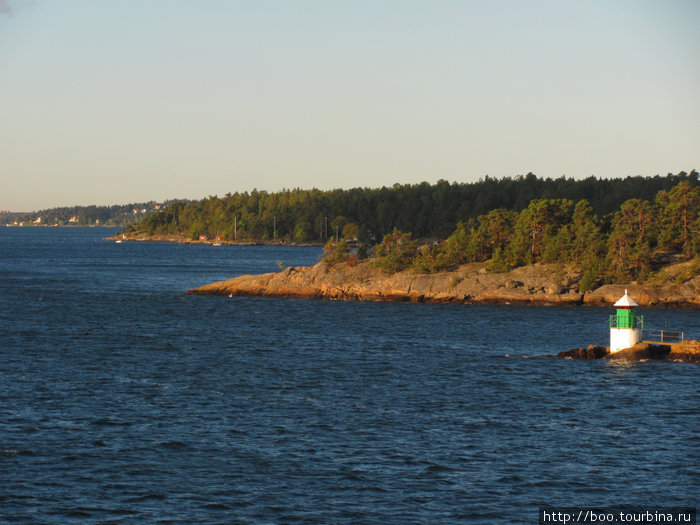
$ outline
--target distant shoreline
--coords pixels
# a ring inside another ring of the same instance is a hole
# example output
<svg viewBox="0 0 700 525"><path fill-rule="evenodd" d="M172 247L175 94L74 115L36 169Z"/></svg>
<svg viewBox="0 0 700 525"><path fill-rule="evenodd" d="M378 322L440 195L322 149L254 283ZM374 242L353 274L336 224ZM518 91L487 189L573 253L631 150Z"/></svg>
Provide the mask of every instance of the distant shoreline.
<svg viewBox="0 0 700 525"><path fill-rule="evenodd" d="M181 244L227 245L232 246L283 246L322 247L323 243L314 243L310 242L300 243L294 243L277 239L277 240L244 239L231 241L230 240L200 239L190 239L184 236L178 235L157 235L151 236L141 235L137 236L120 234L105 238L110 241L135 242L171 242Z"/></svg>
<svg viewBox="0 0 700 525"><path fill-rule="evenodd" d="M108 228L112 229L117 228L122 228L119 226L108 225L98 224L93 224L89 225L85 224L59 224L55 225L41 224L27 224L21 225L9 224L5 224L4 227L11 228ZM112 240L109 237L108 240Z"/></svg>

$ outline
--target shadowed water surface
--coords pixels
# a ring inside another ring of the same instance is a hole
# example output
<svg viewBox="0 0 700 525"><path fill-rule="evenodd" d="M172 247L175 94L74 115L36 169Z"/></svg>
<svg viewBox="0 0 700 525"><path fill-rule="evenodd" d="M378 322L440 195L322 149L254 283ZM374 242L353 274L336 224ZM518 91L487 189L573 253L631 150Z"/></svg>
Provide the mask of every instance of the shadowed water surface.
<svg viewBox="0 0 700 525"><path fill-rule="evenodd" d="M241 274L275 271L279 260L288 265L314 264L319 248L221 247L151 243L113 244L102 239L113 232L100 229L0 229L0 522L40 523L534 523L539 505L697 505L700 438L697 365L678 363L639 363L632 365L554 359L542 356L589 343L606 344L608 309L585 308L391 304L184 296L186 289ZM645 309L646 324L700 334L698 311Z"/></svg>

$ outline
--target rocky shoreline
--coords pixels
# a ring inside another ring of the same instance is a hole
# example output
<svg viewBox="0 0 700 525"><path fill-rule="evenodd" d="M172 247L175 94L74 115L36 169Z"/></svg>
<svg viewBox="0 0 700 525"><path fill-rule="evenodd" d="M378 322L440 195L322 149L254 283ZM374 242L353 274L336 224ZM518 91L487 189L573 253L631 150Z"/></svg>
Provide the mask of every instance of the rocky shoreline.
<svg viewBox="0 0 700 525"><path fill-rule="evenodd" d="M581 275L577 268L553 264L537 264L518 268L506 273L488 273L488 263L476 263L466 264L453 271L434 274L416 274L406 271L388 275L368 261L362 261L354 265L342 263L332 266L322 262L310 267L291 267L279 272L256 275L245 275L193 289L186 293L204 295L256 296L342 300L453 303L521 304L530 305L611 305L628 289L640 306L667 306L700 308L700 276L681 279L688 263L680 263L666 268L667 280L660 284L650 285L631 284L602 286L590 292L581 292L579 286Z"/></svg>
<svg viewBox="0 0 700 525"><path fill-rule="evenodd" d="M629 348L610 353L608 347L590 345L586 348L576 348L558 353L556 357L561 358L592 360L603 359L617 361L642 361L653 360L700 363L700 341L691 340L682 342L668 344L653 342L640 342Z"/></svg>

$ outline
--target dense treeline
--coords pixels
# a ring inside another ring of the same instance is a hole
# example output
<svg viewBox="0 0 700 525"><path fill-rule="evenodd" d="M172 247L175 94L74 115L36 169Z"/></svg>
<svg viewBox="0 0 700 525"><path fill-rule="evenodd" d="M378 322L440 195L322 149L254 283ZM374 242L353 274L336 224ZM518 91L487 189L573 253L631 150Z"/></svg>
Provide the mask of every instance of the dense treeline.
<svg viewBox="0 0 700 525"><path fill-rule="evenodd" d="M686 182L692 187L698 186L698 173L693 171L652 177L629 177L625 179L599 179L594 177L578 180L569 178L545 179L530 175L497 179L487 177L475 183L449 183L443 180L433 184L396 185L377 189L360 188L328 191L294 189L273 193L258 191L230 194L222 198L213 196L197 202L175 202L128 228L125 233L143 232L149 235L181 235L194 239L204 236L230 241L247 239L264 240L276 239L294 242L321 242L343 236L371 244L378 242L395 229L411 232L416 239L443 239L451 234L460 222L475 220L493 210L506 210L503 220L512 220L511 216L528 208L534 199L563 199L576 202L586 200L590 205L590 214L603 223L626 201L633 198L651 202L659 191L668 191L680 182Z"/></svg>
<svg viewBox="0 0 700 525"><path fill-rule="evenodd" d="M628 199L606 220L601 220L588 200L582 199L575 203L569 199L534 199L520 212L499 207L475 218L459 223L455 231L444 241L419 245L412 236L397 229L384 236L382 243L374 247L375 263L390 273L410 268L417 272L428 273L452 269L463 263L489 261L488 270L496 273L531 263L573 263L582 270L581 289L585 291L605 282L621 282L649 279L656 270L668 262L695 259L695 263L688 268L690 278L700 272L700 187L689 180L683 180L668 190L661 190L650 200L635 198ZM351 265L359 255L350 253L347 242L328 241L325 250L325 261L335 263L347 260Z"/></svg>

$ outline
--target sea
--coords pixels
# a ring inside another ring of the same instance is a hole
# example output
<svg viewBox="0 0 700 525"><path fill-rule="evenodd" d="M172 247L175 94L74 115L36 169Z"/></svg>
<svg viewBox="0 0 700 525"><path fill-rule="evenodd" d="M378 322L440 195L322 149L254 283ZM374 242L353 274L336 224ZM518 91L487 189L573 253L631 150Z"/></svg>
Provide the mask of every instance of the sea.
<svg viewBox="0 0 700 525"><path fill-rule="evenodd" d="M280 266L314 265L322 250L317 247L225 246L106 241L118 230L103 228L6 228L0 228L0 523L62 524L81 523L346 524L537 523L541 507L696 506L700 489L700 365L671 362L616 363L552 358L560 350L607 342L610 308L381 303L185 295L188 289L243 274L279 271ZM640 308L647 326L683 330L687 337L700 338L699 310Z"/></svg>

